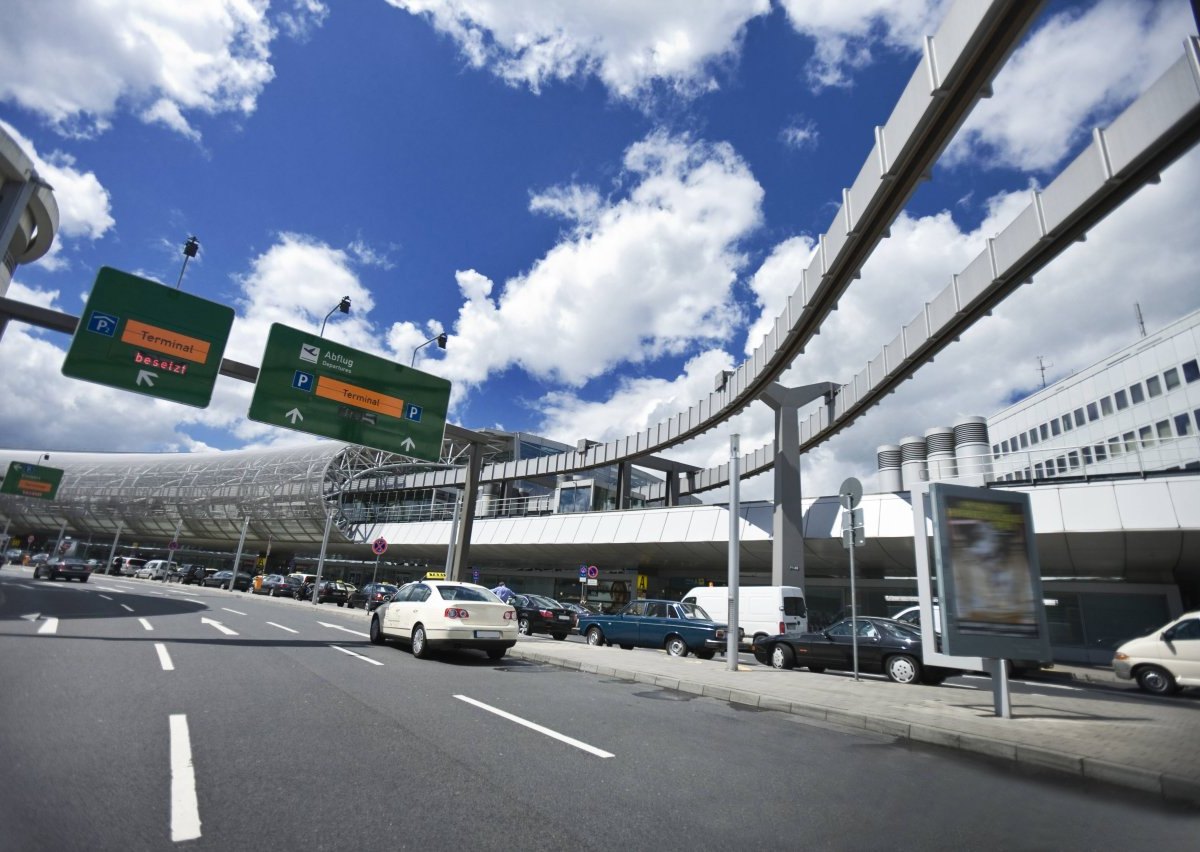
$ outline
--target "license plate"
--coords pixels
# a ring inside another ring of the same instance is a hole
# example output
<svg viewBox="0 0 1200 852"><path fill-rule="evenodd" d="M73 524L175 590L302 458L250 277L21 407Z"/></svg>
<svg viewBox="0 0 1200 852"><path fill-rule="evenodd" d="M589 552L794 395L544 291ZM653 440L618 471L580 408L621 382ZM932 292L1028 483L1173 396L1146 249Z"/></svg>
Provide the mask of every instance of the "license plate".
<svg viewBox="0 0 1200 852"><path fill-rule="evenodd" d="M476 630L474 634L475 638L485 639L500 638L502 634L500 631L494 630Z"/></svg>
<svg viewBox="0 0 1200 852"><path fill-rule="evenodd" d="M558 615L558 620L565 621L569 621L571 616L561 615L559 617Z"/></svg>

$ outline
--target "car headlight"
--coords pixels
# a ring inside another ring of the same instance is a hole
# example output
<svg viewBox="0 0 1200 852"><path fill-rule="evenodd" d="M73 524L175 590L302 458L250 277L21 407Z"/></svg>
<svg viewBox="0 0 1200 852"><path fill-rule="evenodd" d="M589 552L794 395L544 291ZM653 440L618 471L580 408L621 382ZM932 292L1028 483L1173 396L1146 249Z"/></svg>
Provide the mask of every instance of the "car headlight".
<svg viewBox="0 0 1200 852"><path fill-rule="evenodd" d="M1115 653L1114 659L1124 661L1130 659L1128 654L1119 651Z"/></svg>

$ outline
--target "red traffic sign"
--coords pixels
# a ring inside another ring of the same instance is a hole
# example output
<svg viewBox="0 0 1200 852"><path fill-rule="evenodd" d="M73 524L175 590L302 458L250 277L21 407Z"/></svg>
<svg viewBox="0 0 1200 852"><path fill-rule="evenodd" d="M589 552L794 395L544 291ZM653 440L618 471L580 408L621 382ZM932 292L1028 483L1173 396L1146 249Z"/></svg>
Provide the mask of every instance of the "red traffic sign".
<svg viewBox="0 0 1200 852"><path fill-rule="evenodd" d="M177 540L171 540L168 545L168 549L172 551L179 549L180 545Z"/></svg>
<svg viewBox="0 0 1200 852"><path fill-rule="evenodd" d="M587 577L590 579L594 579L598 577L598 567L594 565L587 566Z"/></svg>
<svg viewBox="0 0 1200 852"><path fill-rule="evenodd" d="M388 543L384 538L380 537L372 543L372 551L377 555L381 555L387 551Z"/></svg>

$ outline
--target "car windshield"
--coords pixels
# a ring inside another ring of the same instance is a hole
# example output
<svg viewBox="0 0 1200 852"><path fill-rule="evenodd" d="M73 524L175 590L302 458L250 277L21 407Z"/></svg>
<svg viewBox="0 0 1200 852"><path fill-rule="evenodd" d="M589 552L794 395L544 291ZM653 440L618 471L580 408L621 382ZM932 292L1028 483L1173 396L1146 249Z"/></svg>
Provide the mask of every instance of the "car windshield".
<svg viewBox="0 0 1200 852"><path fill-rule="evenodd" d="M539 595L528 595L527 597L531 602L540 607L557 609L563 606L556 601L547 597Z"/></svg>
<svg viewBox="0 0 1200 852"><path fill-rule="evenodd" d="M499 602L499 598L487 590L481 587L442 585L435 586L443 600L490 602Z"/></svg>

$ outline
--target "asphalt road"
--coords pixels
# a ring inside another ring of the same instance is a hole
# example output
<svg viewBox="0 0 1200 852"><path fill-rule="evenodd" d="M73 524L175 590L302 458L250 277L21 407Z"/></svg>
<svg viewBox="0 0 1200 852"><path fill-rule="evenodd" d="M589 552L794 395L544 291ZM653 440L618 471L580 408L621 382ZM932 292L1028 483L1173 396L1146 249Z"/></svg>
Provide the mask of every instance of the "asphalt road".
<svg viewBox="0 0 1200 852"><path fill-rule="evenodd" d="M37 582L12 567L0 570L0 850L271 849L548 849L1135 849L1190 848L1200 828L1200 814L1138 794L893 740L719 701L522 661L489 662L482 654L456 653L421 662L400 648L369 645L363 612L99 575L86 584Z"/></svg>

